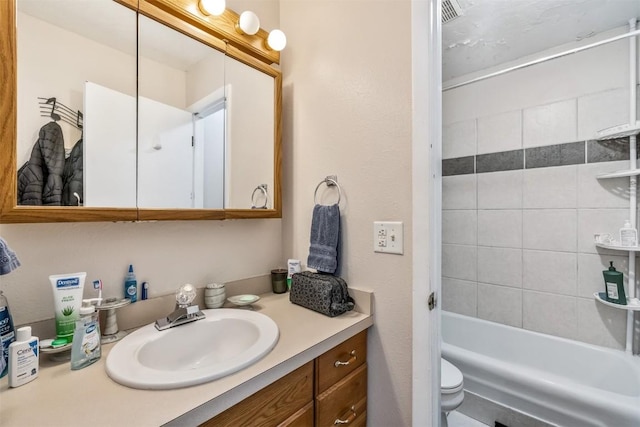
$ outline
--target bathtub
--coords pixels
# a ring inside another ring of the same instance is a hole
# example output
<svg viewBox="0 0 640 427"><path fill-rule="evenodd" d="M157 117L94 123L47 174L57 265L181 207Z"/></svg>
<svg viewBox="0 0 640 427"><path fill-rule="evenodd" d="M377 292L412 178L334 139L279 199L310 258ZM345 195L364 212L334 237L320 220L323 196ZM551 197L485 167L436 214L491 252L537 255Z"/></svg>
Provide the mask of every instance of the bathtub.
<svg viewBox="0 0 640 427"><path fill-rule="evenodd" d="M627 354L623 352L529 331L443 311L442 316L442 356L458 367L463 373L465 390L543 421L561 426L640 427L640 357Z"/></svg>

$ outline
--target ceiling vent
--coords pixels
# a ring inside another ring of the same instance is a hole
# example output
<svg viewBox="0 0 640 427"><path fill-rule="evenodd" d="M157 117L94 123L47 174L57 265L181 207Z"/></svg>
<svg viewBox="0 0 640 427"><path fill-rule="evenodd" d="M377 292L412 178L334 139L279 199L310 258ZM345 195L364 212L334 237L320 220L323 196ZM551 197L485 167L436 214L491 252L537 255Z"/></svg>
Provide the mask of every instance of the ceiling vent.
<svg viewBox="0 0 640 427"><path fill-rule="evenodd" d="M462 9L457 1L458 0L442 0L442 24L449 22L458 17L462 15Z"/></svg>

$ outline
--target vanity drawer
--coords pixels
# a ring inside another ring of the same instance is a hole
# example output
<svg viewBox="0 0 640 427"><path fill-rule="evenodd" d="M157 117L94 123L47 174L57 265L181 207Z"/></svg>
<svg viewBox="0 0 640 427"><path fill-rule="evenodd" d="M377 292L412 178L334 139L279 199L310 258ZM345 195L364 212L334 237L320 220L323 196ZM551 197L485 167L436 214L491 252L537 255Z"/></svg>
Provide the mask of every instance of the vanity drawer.
<svg viewBox="0 0 640 427"><path fill-rule="evenodd" d="M348 425L366 425L367 379L367 365L362 365L346 377L330 388L318 396L316 400L316 427L333 426L337 420L348 421Z"/></svg>
<svg viewBox="0 0 640 427"><path fill-rule="evenodd" d="M321 393L360 366L366 363L367 337L367 331L365 330L349 339L323 354L316 359L316 390L317 394Z"/></svg>
<svg viewBox="0 0 640 427"><path fill-rule="evenodd" d="M306 407L313 402L313 362L310 362L296 370L209 420L201 425L206 427L243 426L272 426L284 423L301 409ZM291 426L302 425L291 423Z"/></svg>

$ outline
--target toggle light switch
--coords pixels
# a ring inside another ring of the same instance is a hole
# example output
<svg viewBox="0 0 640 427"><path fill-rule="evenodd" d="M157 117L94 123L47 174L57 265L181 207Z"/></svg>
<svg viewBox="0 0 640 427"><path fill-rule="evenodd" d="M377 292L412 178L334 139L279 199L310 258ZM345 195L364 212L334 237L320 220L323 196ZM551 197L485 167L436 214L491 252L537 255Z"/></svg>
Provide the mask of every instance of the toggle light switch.
<svg viewBox="0 0 640 427"><path fill-rule="evenodd" d="M373 235L374 239L374 252L397 254L403 254L403 223L398 221L374 221L374 231Z"/></svg>

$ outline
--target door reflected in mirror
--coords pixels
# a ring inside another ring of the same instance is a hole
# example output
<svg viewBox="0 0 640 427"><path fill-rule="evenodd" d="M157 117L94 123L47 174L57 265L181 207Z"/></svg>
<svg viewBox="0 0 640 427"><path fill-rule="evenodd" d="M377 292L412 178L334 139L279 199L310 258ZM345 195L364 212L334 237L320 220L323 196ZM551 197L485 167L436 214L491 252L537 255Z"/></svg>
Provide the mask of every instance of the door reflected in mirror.
<svg viewBox="0 0 640 427"><path fill-rule="evenodd" d="M136 135L135 97L136 93L136 13L110 0L94 0L80 4L72 0L17 0L17 141L18 205L58 206L135 207ZM113 93L120 94L129 102L114 102Z"/></svg>
<svg viewBox="0 0 640 427"><path fill-rule="evenodd" d="M224 209L225 107L225 54L144 16L139 16L139 72L138 121L138 207L143 208L193 208Z"/></svg>

